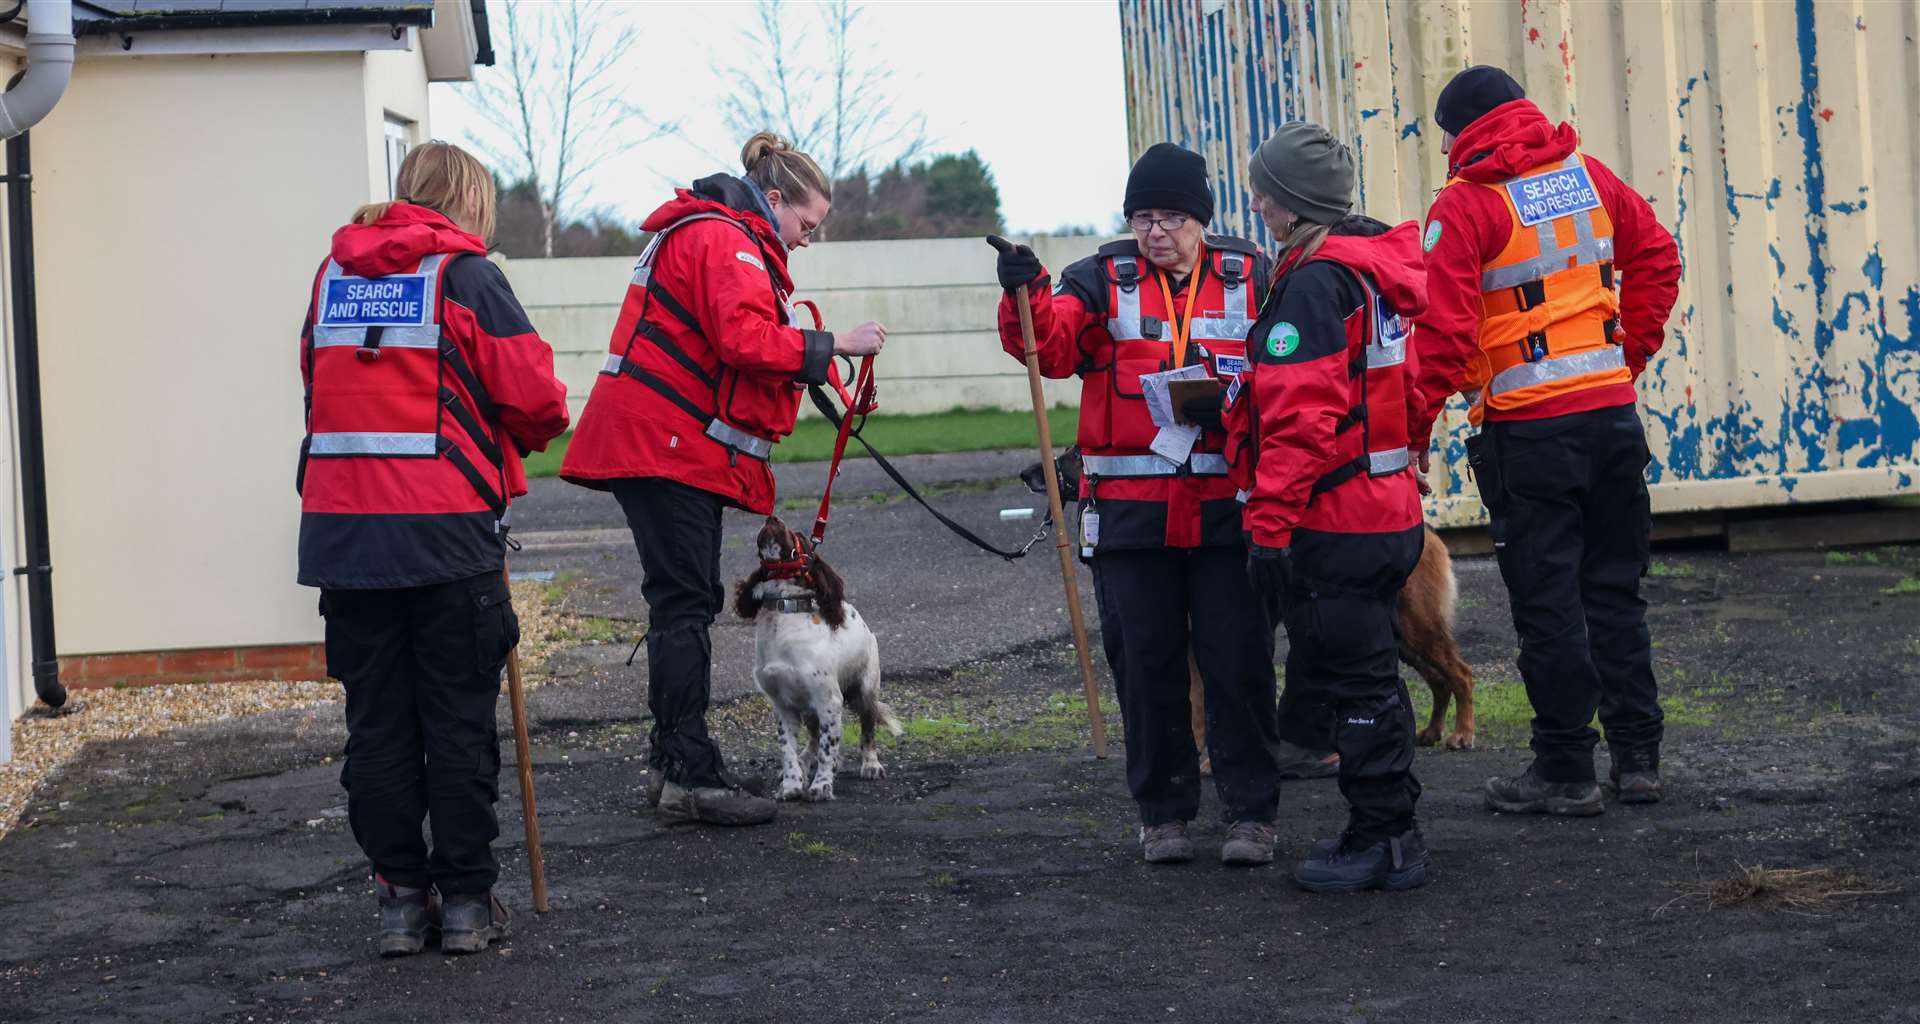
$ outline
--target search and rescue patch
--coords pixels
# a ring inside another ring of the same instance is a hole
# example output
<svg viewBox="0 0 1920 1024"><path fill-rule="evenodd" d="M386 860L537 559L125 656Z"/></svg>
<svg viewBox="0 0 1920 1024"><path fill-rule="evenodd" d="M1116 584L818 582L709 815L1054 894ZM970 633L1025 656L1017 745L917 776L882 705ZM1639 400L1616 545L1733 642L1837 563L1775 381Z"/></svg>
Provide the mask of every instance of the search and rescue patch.
<svg viewBox="0 0 1920 1024"><path fill-rule="evenodd" d="M743 262L747 263L764 272L766 268L761 260L757 257L745 251L736 251L735 258Z"/></svg>
<svg viewBox="0 0 1920 1024"><path fill-rule="evenodd" d="M1300 335L1298 329L1289 322L1279 322L1270 332L1266 344L1267 353L1275 358L1283 358L1296 351L1300 343Z"/></svg>
<svg viewBox="0 0 1920 1024"><path fill-rule="evenodd" d="M326 279L318 324L329 326L386 326L423 325L431 322L432 316L425 303L427 284L425 275L398 275L383 278L337 277Z"/></svg>
<svg viewBox="0 0 1920 1024"><path fill-rule="evenodd" d="M1601 203L1585 167L1581 165L1508 181L1505 187L1523 225L1532 227L1543 221L1601 207Z"/></svg>
<svg viewBox="0 0 1920 1024"><path fill-rule="evenodd" d="M1246 371L1247 363L1244 357L1222 354L1215 357L1216 371L1218 375L1229 376L1237 378Z"/></svg>
<svg viewBox="0 0 1920 1024"><path fill-rule="evenodd" d="M1423 251L1431 252L1438 243L1442 235L1442 222L1435 220L1429 223L1424 236L1423 245Z"/></svg>

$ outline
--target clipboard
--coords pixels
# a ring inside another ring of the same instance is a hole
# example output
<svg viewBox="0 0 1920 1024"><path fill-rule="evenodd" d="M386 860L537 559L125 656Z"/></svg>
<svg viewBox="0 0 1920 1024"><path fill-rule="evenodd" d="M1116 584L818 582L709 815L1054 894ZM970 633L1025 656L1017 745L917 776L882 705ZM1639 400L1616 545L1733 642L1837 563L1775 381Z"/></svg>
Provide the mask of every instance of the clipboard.
<svg viewBox="0 0 1920 1024"><path fill-rule="evenodd" d="M1208 376L1203 378L1167 381L1168 396L1177 422L1188 425L1194 425L1180 412L1187 401L1197 398L1210 398L1221 393L1224 387L1217 377Z"/></svg>

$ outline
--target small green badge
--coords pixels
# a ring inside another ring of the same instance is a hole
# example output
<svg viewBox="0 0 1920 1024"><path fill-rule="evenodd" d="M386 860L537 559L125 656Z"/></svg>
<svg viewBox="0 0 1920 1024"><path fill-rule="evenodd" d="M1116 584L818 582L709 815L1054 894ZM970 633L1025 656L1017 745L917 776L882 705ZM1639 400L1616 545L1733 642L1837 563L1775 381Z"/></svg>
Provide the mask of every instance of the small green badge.
<svg viewBox="0 0 1920 1024"><path fill-rule="evenodd" d="M1289 322L1281 322L1274 327L1269 335L1266 346L1269 354L1275 358L1283 358L1294 352L1299 347L1300 337L1297 328Z"/></svg>
<svg viewBox="0 0 1920 1024"><path fill-rule="evenodd" d="M1423 244L1423 251L1431 252L1439 242L1442 234L1442 223L1435 220L1430 222L1425 233Z"/></svg>

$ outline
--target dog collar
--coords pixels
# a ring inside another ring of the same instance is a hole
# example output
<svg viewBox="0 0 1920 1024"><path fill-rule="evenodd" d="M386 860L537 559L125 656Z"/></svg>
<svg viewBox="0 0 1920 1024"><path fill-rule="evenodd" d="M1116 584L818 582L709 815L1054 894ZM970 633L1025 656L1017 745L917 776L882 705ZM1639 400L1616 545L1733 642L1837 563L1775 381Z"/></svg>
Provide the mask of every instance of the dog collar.
<svg viewBox="0 0 1920 1024"><path fill-rule="evenodd" d="M803 577L809 572L810 560L805 554L791 560L775 562L762 562L762 567L766 574L768 580L783 580Z"/></svg>
<svg viewBox="0 0 1920 1024"><path fill-rule="evenodd" d="M812 594L803 595L778 597L765 599L762 603L765 608L775 611L785 613L814 612L816 608L815 598Z"/></svg>

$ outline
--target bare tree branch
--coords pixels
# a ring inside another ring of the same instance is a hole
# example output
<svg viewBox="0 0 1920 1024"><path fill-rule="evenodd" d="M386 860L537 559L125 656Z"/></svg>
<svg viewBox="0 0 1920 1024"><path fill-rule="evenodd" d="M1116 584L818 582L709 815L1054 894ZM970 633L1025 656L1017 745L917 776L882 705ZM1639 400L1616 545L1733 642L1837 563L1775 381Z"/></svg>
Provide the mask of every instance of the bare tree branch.
<svg viewBox="0 0 1920 1024"><path fill-rule="evenodd" d="M562 4L505 0L506 34L499 41L501 64L468 87L467 96L489 128L469 141L514 180L529 182L540 200L545 253L552 256L556 225L571 220L574 206L588 199L585 179L605 161L677 129L673 124L654 121L624 99L614 72L636 46L638 31L603 0L568 0Z"/></svg>

